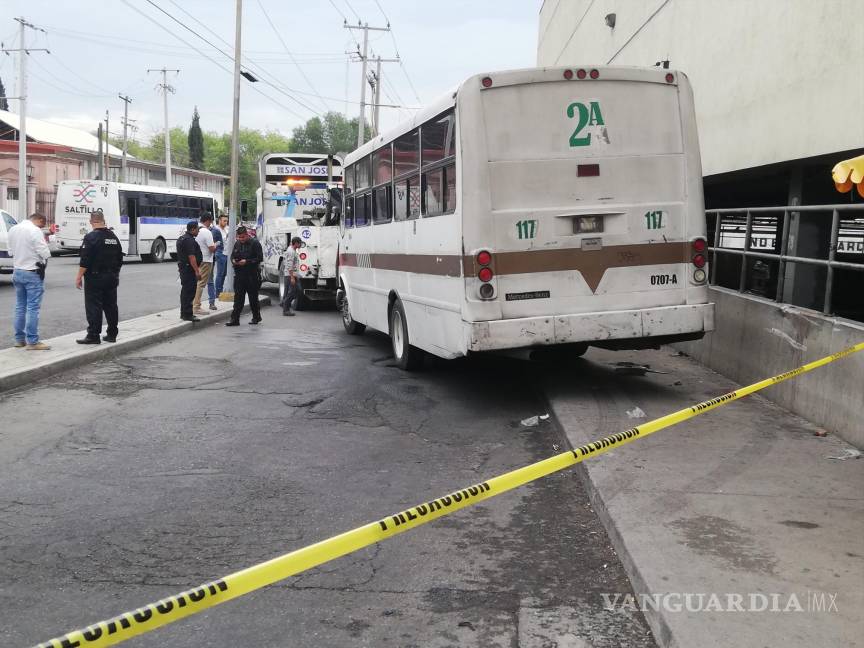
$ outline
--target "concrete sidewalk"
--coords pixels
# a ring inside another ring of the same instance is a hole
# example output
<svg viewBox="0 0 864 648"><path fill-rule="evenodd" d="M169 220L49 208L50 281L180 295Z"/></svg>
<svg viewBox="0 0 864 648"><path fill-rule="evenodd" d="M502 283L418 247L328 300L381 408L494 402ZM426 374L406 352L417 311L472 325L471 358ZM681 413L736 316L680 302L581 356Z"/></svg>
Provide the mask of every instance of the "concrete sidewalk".
<svg viewBox="0 0 864 648"><path fill-rule="evenodd" d="M760 397L753 395L576 466L627 570L637 596L648 596L646 616L660 646L695 647L834 647L860 645L864 625L864 461L830 459L856 452L847 443L829 433L824 439L813 435L817 428ZM657 351L614 353L592 349L578 365L550 376L545 387L551 407L574 447L732 390L736 385L667 347ZM622 361L646 363L669 374L648 374L644 377L615 375L611 364ZM633 602L620 599L610 606L626 615ZM634 419L626 413L639 407L647 417ZM741 612L727 595L742 595ZM661 595L659 610L651 609L654 595ZM723 611L709 598L713 592L718 598ZM832 364L816 371L832 372Z"/></svg>
<svg viewBox="0 0 864 648"><path fill-rule="evenodd" d="M200 316L201 321L196 323L180 320L178 308L119 322L120 332L116 343L104 343L97 345L80 345L75 342L87 333L82 331L44 340L53 347L48 351L30 351L20 348L9 348L0 350L0 391L7 390L45 377L61 371L88 363L100 358L129 351L151 343L170 338L215 322L227 320L231 312L231 304L219 302L219 310ZM270 296L258 295L262 307L270 304ZM249 318L248 305L242 317Z"/></svg>

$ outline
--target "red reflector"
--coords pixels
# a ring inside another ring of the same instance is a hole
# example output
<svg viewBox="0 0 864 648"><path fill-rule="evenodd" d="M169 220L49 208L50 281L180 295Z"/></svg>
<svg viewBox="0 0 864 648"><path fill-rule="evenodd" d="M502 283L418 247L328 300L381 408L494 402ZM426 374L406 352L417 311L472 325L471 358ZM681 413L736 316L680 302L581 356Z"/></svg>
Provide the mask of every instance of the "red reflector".
<svg viewBox="0 0 864 648"><path fill-rule="evenodd" d="M308 266L305 264L301 264L300 266L300 270L301 272L305 272L308 270Z"/></svg>
<svg viewBox="0 0 864 648"><path fill-rule="evenodd" d="M492 79L489 77L484 77L481 82L484 88L488 88L492 86Z"/></svg>
<svg viewBox="0 0 864 648"><path fill-rule="evenodd" d="M301 261L302 260L306 260L307 256L306 253L300 253L299 257Z"/></svg>
<svg viewBox="0 0 864 648"><path fill-rule="evenodd" d="M674 76L672 73L668 73L665 75L665 79L667 83L672 83L674 80Z"/></svg>
<svg viewBox="0 0 864 648"><path fill-rule="evenodd" d="M583 69L579 69L576 73L577 78L581 80L586 78L586 71Z"/></svg>
<svg viewBox="0 0 864 648"><path fill-rule="evenodd" d="M692 246L695 252L700 253L704 252L706 248L706 241L703 239L696 239L692 242Z"/></svg>
<svg viewBox="0 0 864 648"><path fill-rule="evenodd" d="M570 69L568 69L564 71L563 76L565 79L570 80L573 78L573 71Z"/></svg>
<svg viewBox="0 0 864 648"><path fill-rule="evenodd" d="M599 71L595 69L592 69L589 74L591 79L595 79L599 78Z"/></svg>
<svg viewBox="0 0 864 648"><path fill-rule="evenodd" d="M579 164L577 167L577 177L596 177L600 175L600 171L599 164Z"/></svg>
<svg viewBox="0 0 864 648"><path fill-rule="evenodd" d="M477 254L476 260L478 264L482 266L488 266L491 262L491 254L487 251L482 251Z"/></svg>
<svg viewBox="0 0 864 648"><path fill-rule="evenodd" d="M701 268L705 266L706 260L704 256L700 254L698 254L693 257L692 262L697 268Z"/></svg>
<svg viewBox="0 0 864 648"><path fill-rule="evenodd" d="M478 278L483 282L489 282L493 277L493 273L491 269L487 267L482 267L478 273Z"/></svg>

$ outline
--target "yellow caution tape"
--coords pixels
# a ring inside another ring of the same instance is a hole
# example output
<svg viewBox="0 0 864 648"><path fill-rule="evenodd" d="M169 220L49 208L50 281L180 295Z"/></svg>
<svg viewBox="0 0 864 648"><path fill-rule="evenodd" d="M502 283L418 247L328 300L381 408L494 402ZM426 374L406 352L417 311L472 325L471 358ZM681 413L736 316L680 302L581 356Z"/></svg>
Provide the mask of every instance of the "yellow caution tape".
<svg viewBox="0 0 864 648"><path fill-rule="evenodd" d="M605 437L585 445L438 498L224 577L185 591L40 644L38 648L61 648L110 646L259 589L436 519L573 465L584 460L694 417L768 387L803 374L864 349L864 342L781 374L664 416L623 432Z"/></svg>

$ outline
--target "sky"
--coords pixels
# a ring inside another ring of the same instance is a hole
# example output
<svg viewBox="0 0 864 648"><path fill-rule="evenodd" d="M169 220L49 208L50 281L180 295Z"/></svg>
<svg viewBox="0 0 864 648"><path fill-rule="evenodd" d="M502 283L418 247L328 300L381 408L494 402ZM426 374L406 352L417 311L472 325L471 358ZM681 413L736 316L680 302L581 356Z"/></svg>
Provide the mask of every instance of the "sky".
<svg viewBox="0 0 864 648"><path fill-rule="evenodd" d="M332 109L355 117L359 112L361 63L348 63L348 53L362 46L363 32L344 28L344 21L385 28L389 21L392 32L369 31L369 55L401 59L401 63L382 63L382 104L394 104L401 108L380 108L383 131L456 86L467 77L482 71L530 67L536 63L538 0L243 0L243 65L262 80L257 83L242 82L240 126L286 133L310 118ZM157 88L162 76L147 69L181 69L169 75L169 125L187 128L196 105L205 131L225 132L231 130L235 0L0 0L0 37L5 48L19 48L19 24L12 17L22 17L44 31L26 30L27 48L48 48L51 53L32 51L28 57L28 116L93 131L108 109L110 132L120 135L123 107L119 94L130 95L129 116L137 128L133 138L142 141L164 128L163 99ZM9 97L18 95L18 55L0 55L0 75ZM180 21L222 50L222 53L180 25ZM17 101L10 101L10 110L17 111Z"/></svg>

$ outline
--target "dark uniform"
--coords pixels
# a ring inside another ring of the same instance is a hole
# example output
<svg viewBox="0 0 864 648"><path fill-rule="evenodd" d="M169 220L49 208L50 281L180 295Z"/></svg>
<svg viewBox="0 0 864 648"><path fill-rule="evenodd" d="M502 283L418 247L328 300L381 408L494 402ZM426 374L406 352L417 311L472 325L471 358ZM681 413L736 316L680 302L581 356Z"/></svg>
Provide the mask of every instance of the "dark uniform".
<svg viewBox="0 0 864 648"><path fill-rule="evenodd" d="M263 252L260 242L253 237L244 242L235 241L231 257L232 263L242 259L246 259L246 264L242 266L234 265L234 289L235 295L231 322L238 322L244 305L247 293L254 323L261 321L258 293L260 286L260 265L263 261Z"/></svg>
<svg viewBox="0 0 864 648"><path fill-rule="evenodd" d="M114 232L106 228L97 228L85 235L82 243L79 266L86 269L84 276L84 291L86 316L88 324L87 331L87 338L99 341L101 333L103 311L107 322L106 339L115 340L118 333L118 321L117 290L119 283L119 275L123 262L123 254L120 242Z"/></svg>
<svg viewBox="0 0 864 648"><path fill-rule="evenodd" d="M180 301L180 314L182 319L193 319L193 308L192 304L195 294L198 280L195 271L189 261L189 257L194 255L200 267L203 258L201 250L194 236L187 232L177 239L177 259L181 284Z"/></svg>

